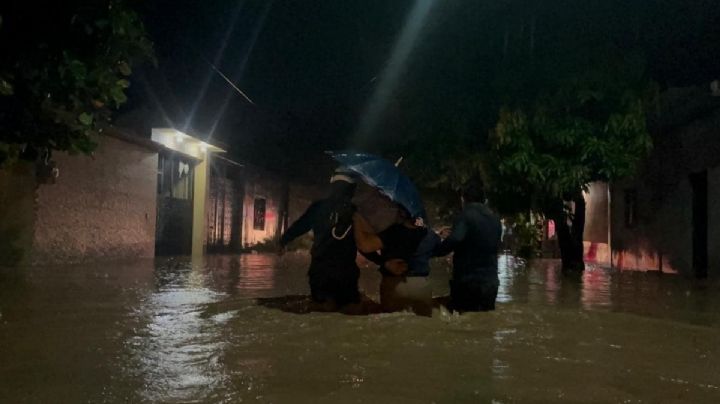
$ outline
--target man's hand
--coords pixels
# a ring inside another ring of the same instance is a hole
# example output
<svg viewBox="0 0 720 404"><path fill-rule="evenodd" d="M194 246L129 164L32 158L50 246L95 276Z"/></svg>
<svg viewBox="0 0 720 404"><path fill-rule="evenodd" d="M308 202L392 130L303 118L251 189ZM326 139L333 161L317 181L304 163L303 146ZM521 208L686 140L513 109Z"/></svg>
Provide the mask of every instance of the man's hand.
<svg viewBox="0 0 720 404"><path fill-rule="evenodd" d="M438 231L438 235L443 239L445 239L449 237L452 233L452 228L447 226L442 228Z"/></svg>

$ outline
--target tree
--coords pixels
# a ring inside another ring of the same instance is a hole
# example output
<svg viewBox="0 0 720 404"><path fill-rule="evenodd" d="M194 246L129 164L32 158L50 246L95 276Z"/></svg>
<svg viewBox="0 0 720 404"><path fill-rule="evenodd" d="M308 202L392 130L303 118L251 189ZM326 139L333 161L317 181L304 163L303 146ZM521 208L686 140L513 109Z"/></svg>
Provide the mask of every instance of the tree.
<svg viewBox="0 0 720 404"><path fill-rule="evenodd" d="M112 111L127 101L125 90L130 84L128 80L134 64L153 59L152 45L137 14L128 8L119 0L107 0L88 2L70 0L58 2L15 2L0 11L0 42L2 53L0 60L0 164L21 155L32 160L40 153L49 153L54 150L89 153L96 147L92 137L102 131L102 127L110 121Z"/></svg>
<svg viewBox="0 0 720 404"><path fill-rule="evenodd" d="M645 78L642 59L628 52L622 52L614 47L594 48L591 52L570 55L566 60L556 59L539 70L548 72L540 78L544 84L538 91L514 103L508 103L502 107L497 124L490 136L490 149L486 156L486 171L495 205L507 213L536 211L555 221L564 270L583 269L583 236L585 217L585 201L582 193L593 181L609 181L632 174L637 163L651 148L651 139L646 126L646 113L654 94L652 83Z"/></svg>

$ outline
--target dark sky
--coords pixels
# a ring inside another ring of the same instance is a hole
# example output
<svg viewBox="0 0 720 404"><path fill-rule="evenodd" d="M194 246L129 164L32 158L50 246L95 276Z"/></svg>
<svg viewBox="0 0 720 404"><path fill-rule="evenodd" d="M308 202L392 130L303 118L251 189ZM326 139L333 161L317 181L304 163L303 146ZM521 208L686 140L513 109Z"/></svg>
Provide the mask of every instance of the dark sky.
<svg viewBox="0 0 720 404"><path fill-rule="evenodd" d="M133 85L129 110L161 105L179 128L188 124L199 133L210 134L232 147L239 158L257 158L259 149L268 158L268 151L292 149L308 153L347 146L354 135L392 53L393 46L415 1L411 0L266 0L147 0L137 4L157 50L158 68L144 67ZM402 73L389 95L376 136L377 143L405 136L416 127L458 125L473 131L484 131L494 117L492 90L494 60L501 57L505 35L520 38L535 20L537 48L549 51L561 37L600 37L618 34L633 39L647 57L649 74L663 86L703 84L720 75L720 2L715 0L626 0L566 0L546 1L459 0L435 1ZM205 59L213 62L256 103L251 106L211 69Z"/></svg>
<svg viewBox="0 0 720 404"><path fill-rule="evenodd" d="M159 68L144 67L141 81L133 88L132 109L156 98L180 127L185 118L192 115L191 126L204 133L208 133L219 120L214 134L229 143L245 145L248 137L262 136L257 132L290 130L300 133L311 141L329 145L353 131L361 109L373 91L374 79L382 69L411 1L405 1L271 1L160 1L145 4L142 10L148 30L155 44ZM207 61L211 61L246 93L256 103L252 106L211 69Z"/></svg>

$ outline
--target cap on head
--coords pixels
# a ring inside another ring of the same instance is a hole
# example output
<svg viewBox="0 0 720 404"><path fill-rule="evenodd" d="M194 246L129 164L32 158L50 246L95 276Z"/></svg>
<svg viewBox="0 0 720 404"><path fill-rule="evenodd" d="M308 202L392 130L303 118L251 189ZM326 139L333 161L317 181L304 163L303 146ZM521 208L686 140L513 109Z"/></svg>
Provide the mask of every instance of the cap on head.
<svg viewBox="0 0 720 404"><path fill-rule="evenodd" d="M343 168L337 168L334 173L330 180L330 183L343 182L350 184L356 184L355 174L351 171Z"/></svg>

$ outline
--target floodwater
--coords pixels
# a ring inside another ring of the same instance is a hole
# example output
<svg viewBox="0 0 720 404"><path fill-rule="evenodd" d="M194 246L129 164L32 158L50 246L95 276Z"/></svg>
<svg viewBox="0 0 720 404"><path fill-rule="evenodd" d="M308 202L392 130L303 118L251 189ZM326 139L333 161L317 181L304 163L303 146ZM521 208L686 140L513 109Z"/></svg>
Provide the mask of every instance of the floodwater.
<svg viewBox="0 0 720 404"><path fill-rule="evenodd" d="M402 313L351 316L338 313L299 314L260 304L258 300L308 294L304 273L307 259L299 255L274 256L247 255L211 257L197 263L186 259L151 260L109 265L53 267L0 271L0 403L94 403L111 402L221 403L226 402L301 403L608 402L720 403L720 289L717 284L700 283L677 276L589 269L579 278L562 277L554 262L539 262L523 267L508 257L501 257L501 287L497 312L454 315L436 308L431 318ZM434 295L447 294L447 270L440 263L431 278ZM369 268L360 281L369 296L377 298L379 277Z"/></svg>

